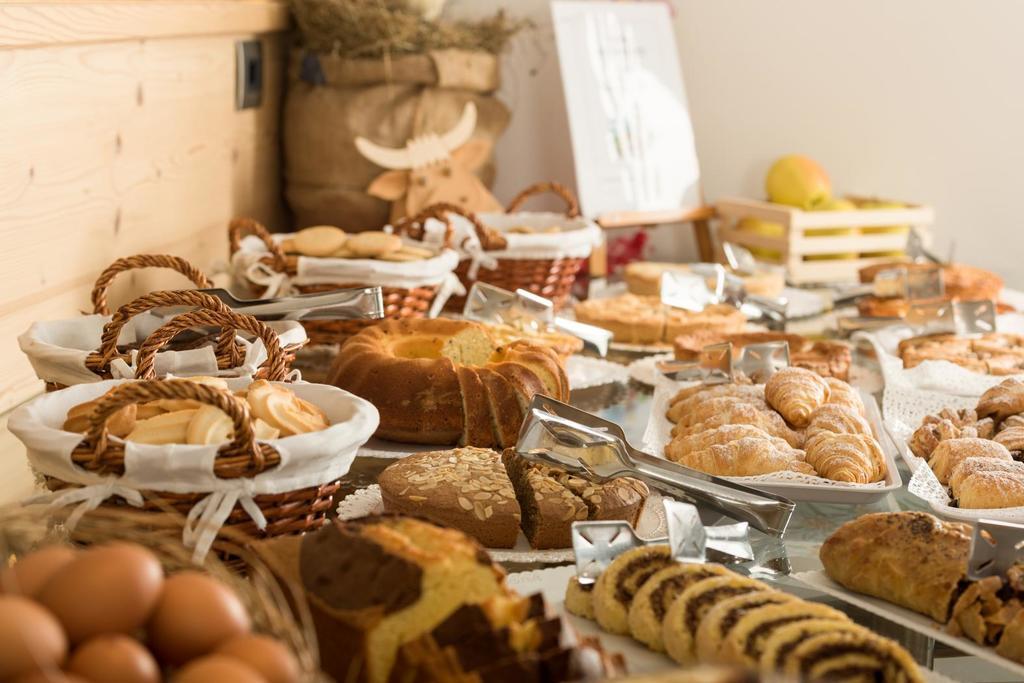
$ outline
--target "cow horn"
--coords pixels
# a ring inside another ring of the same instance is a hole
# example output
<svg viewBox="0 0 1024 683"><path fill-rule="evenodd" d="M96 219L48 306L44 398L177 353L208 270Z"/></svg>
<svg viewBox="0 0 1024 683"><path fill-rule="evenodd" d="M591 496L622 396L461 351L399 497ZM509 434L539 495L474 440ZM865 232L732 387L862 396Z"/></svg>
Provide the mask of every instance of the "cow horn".
<svg viewBox="0 0 1024 683"><path fill-rule="evenodd" d="M367 139L360 136L355 138L355 145L360 153L366 158L380 167L393 170L401 170L410 169L414 166L407 146L402 148L388 148L378 145Z"/></svg>
<svg viewBox="0 0 1024 683"><path fill-rule="evenodd" d="M476 105L472 102L467 102L460 118L456 125L446 133L440 136L443 148L450 152L460 147L469 140L476 126L477 112Z"/></svg>

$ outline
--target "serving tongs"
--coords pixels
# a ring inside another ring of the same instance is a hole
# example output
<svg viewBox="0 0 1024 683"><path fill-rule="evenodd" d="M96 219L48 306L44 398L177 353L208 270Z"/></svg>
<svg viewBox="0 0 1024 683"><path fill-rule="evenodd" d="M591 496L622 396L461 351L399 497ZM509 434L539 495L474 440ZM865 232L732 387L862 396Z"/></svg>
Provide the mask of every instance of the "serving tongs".
<svg viewBox="0 0 1024 683"><path fill-rule="evenodd" d="M742 279L726 270L725 265L714 263L697 263L689 265L689 272L679 271L667 271L662 274L660 294L662 303L672 307L695 312L701 311L710 304L729 304L741 310L750 319L763 320L770 329L783 329L786 323L788 302L785 298L772 299L748 293Z"/></svg>
<svg viewBox="0 0 1024 683"><path fill-rule="evenodd" d="M664 360L656 362L656 367L664 376L677 381L697 381L708 385L734 383L740 373L755 383L764 383L774 373L790 365L790 351L788 342L783 340L746 345L742 348L738 359L734 359L732 343L726 342L704 346L697 361Z"/></svg>
<svg viewBox="0 0 1024 683"><path fill-rule="evenodd" d="M381 287L366 287L364 288L340 289L323 293L303 294L277 298L255 299L239 299L224 288L209 288L197 290L216 297L236 312L252 316L262 321L380 319L385 316Z"/></svg>
<svg viewBox="0 0 1024 683"><path fill-rule="evenodd" d="M992 576L1006 576L1007 571L1015 564L1024 563L1024 525L1002 521L981 519L975 522L967 565L967 579L979 580Z"/></svg>
<svg viewBox="0 0 1024 683"><path fill-rule="evenodd" d="M868 296L883 298L901 298L909 301L938 299L945 296L943 269L937 265L925 269L913 268L901 265L879 271L872 283L852 288L833 298L832 302L833 308L841 308L854 305L861 299Z"/></svg>
<svg viewBox="0 0 1024 683"><path fill-rule="evenodd" d="M783 497L693 470L643 452L629 444L622 429L616 424L546 396L535 395L517 442L516 453L529 461L542 463L600 484L616 477L631 476L673 498L719 512L733 519L748 522L752 527L769 535L780 537L784 534L795 507L793 502Z"/></svg>
<svg viewBox="0 0 1024 683"><path fill-rule="evenodd" d="M552 328L580 339L601 356L606 356L612 333L604 329L555 315L552 301L522 289L513 292L490 284L477 281L471 287L464 306L463 314L466 319L482 322L509 325L525 332L543 332Z"/></svg>

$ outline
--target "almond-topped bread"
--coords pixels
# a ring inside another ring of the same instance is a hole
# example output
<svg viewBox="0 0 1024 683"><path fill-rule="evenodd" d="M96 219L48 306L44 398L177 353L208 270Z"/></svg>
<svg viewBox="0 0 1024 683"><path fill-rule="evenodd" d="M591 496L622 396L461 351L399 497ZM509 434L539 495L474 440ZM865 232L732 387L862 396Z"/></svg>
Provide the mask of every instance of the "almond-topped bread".
<svg viewBox="0 0 1024 683"><path fill-rule="evenodd" d="M421 516L461 530L491 548L512 548L519 534L520 509L514 490L498 453L488 449L465 447L451 450L418 453L399 460L385 469L377 479L386 511Z"/></svg>

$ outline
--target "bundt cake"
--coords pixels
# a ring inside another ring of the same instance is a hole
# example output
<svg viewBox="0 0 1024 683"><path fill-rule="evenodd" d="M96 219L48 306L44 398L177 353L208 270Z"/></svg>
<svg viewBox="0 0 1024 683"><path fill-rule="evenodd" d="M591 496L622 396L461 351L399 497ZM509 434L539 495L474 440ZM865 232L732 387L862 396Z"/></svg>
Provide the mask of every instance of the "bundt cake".
<svg viewBox="0 0 1024 683"><path fill-rule="evenodd" d="M381 416L377 437L407 443L504 447L515 445L526 410L535 393L566 401L569 395L568 379L560 358L552 349L522 340L499 346L483 324L446 319L404 319L388 321L368 328L348 339L340 350L330 375L330 382L375 404Z"/></svg>

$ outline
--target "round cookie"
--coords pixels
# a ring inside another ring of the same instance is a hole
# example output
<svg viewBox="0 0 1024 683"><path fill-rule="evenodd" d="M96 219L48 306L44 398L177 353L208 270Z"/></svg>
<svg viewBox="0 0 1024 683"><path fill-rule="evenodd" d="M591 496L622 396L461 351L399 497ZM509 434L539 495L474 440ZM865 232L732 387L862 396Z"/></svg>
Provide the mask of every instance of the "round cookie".
<svg viewBox="0 0 1024 683"><path fill-rule="evenodd" d="M402 241L398 236L378 231L368 231L352 235L345 244L349 250L358 257L371 258L377 258L399 251L402 247Z"/></svg>
<svg viewBox="0 0 1024 683"><path fill-rule="evenodd" d="M629 634L628 611L634 597L644 583L659 570L675 563L671 556L669 545L651 545L632 549L617 557L598 578L594 590L594 609L595 617L602 629L613 634Z"/></svg>
<svg viewBox="0 0 1024 683"><path fill-rule="evenodd" d="M664 644L662 638L662 623L667 612L675 600L684 590L698 581L717 576L731 575L730 571L721 565L713 564L679 563L661 569L645 582L635 596L629 609L628 618L630 632L633 638L655 651L664 651Z"/></svg>
<svg viewBox="0 0 1024 683"><path fill-rule="evenodd" d="M572 576L568 582L564 604L567 611L572 614L588 619L593 620L594 616L593 599L594 583L586 584L581 584L576 576Z"/></svg>
<svg viewBox="0 0 1024 683"><path fill-rule="evenodd" d="M303 255L315 257L325 257L330 255L342 248L349 236L339 228L331 226L314 226L297 231L291 239L295 250Z"/></svg>
<svg viewBox="0 0 1024 683"><path fill-rule="evenodd" d="M739 619L725 637L719 648L717 656L721 662L751 667L755 667L766 647L777 631L793 624L808 621L826 621L831 624L852 623L843 613L824 604L800 601L766 607L748 612Z"/></svg>
<svg viewBox="0 0 1024 683"><path fill-rule="evenodd" d="M726 637L739 620L745 615L763 608L795 601L797 597L779 591L769 590L738 595L724 600L708 611L697 630L695 645L695 650L701 662L718 663L723 661L721 653L722 645Z"/></svg>
<svg viewBox="0 0 1024 683"><path fill-rule="evenodd" d="M725 576L713 577L696 582L680 594L670 608L663 622L662 635L667 653L676 662L686 665L696 663L695 638L700 624L707 612L718 603L732 596L769 590L767 585L759 581L736 574Z"/></svg>

